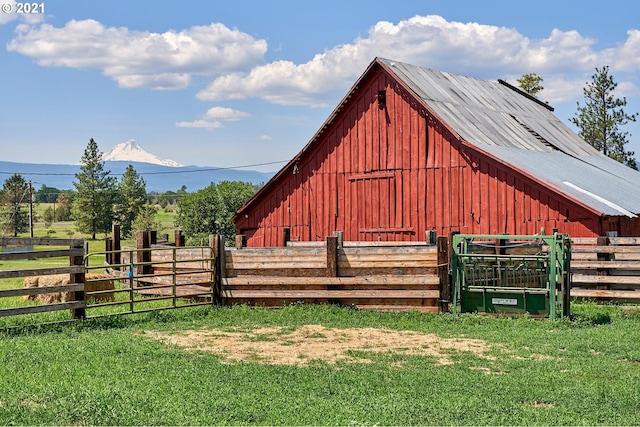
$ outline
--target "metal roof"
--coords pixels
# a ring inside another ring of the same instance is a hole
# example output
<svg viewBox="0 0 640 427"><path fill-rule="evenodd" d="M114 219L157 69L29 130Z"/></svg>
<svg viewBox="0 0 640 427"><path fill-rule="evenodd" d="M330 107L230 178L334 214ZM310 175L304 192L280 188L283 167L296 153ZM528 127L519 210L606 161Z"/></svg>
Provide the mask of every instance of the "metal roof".
<svg viewBox="0 0 640 427"><path fill-rule="evenodd" d="M634 217L640 213L640 173L604 155L583 140L553 114L553 109L505 83L487 81L420 67L387 59L377 58L381 63L420 98L429 108L463 140L503 162L516 168L565 195L605 215Z"/></svg>

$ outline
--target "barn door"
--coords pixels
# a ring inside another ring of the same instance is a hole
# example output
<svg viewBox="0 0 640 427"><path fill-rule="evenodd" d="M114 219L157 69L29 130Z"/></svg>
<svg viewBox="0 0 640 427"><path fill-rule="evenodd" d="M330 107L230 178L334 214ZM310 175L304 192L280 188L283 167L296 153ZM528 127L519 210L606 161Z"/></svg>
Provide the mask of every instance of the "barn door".
<svg viewBox="0 0 640 427"><path fill-rule="evenodd" d="M367 235L379 236L406 231L403 223L402 210L402 192L398 190L394 171L381 171L354 175L349 178L351 189L352 200L351 204L352 208L350 214L360 236Z"/></svg>

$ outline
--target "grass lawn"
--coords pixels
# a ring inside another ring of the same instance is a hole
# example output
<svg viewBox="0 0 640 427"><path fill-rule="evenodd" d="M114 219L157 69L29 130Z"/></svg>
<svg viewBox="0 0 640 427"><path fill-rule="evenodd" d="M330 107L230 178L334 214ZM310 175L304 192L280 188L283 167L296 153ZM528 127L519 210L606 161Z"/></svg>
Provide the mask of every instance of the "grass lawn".
<svg viewBox="0 0 640 427"><path fill-rule="evenodd" d="M0 425L535 425L640 425L640 314L628 314L617 307L574 304L574 321L555 321L473 315L462 316L371 312L331 306L292 305L281 309L253 309L242 306L220 308L204 307L95 319L77 323L10 329L0 332Z"/></svg>

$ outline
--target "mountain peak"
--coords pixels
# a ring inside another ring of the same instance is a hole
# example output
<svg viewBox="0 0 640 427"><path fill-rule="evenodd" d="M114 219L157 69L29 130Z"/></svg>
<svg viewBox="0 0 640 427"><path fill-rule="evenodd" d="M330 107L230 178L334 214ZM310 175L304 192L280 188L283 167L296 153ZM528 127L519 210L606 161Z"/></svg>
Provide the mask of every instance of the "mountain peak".
<svg viewBox="0 0 640 427"><path fill-rule="evenodd" d="M178 167L183 166L172 160L161 159L154 155L144 150L133 138L123 143L118 144L107 153L103 154L102 159L104 161L126 161L148 163L172 167Z"/></svg>

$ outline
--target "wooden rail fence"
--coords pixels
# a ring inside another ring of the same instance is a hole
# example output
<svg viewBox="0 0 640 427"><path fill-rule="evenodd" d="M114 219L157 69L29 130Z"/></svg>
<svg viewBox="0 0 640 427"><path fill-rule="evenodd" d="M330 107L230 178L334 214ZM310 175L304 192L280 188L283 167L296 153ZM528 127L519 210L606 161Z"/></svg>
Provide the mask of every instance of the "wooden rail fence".
<svg viewBox="0 0 640 427"><path fill-rule="evenodd" d="M447 312L449 307L451 291L449 277L450 244L447 236L437 237L437 246L426 242L343 242L338 235L329 237L323 242L287 242L286 246L271 248L245 248L241 243L234 248L226 247L221 236L211 236L209 246L197 248L179 247L172 249L151 247L151 239L139 238L139 247L125 250L110 250L106 252L107 261L119 263L113 271L121 288L112 290L87 291L85 273L93 269L85 264L84 239L14 238L0 237L1 246L49 246L53 248L41 250L4 251L0 253L0 262L52 258L68 258L68 264L49 268L17 269L0 268L0 279L27 278L33 276L68 275L68 284L44 287L12 289L0 288L0 299L63 292L73 297L59 303L0 308L0 317L71 309L74 318L85 318L87 309L129 304L133 313L135 304L145 304L153 300L170 300L173 308L198 304L246 304L272 307L295 302L336 304L376 310L416 310L426 312ZM622 302L640 303L640 238L602 238L595 239L572 238L572 298ZM131 299L102 302L89 301L103 294L118 295L131 294ZM191 299L191 303L176 303L180 299Z"/></svg>
<svg viewBox="0 0 640 427"><path fill-rule="evenodd" d="M28 260L65 257L69 258L69 266L29 269L18 269L12 270L0 269L0 279L22 278L36 276L69 275L68 284L54 286L7 289L0 290L0 298L61 293L72 296L71 300L58 303L26 306L0 309L0 317L57 311L62 310L71 310L74 318L85 318L84 284L85 278L85 271L83 263L84 247L83 239L22 238L6 237L0 237L0 244L3 248L19 246L31 248L36 245L45 246L69 246L64 249L35 250L0 252L0 261Z"/></svg>
<svg viewBox="0 0 640 427"><path fill-rule="evenodd" d="M597 238L572 238L572 257L571 261L572 281L571 297L586 299L594 299L600 302L606 301L640 303L640 237L601 237Z"/></svg>
<svg viewBox="0 0 640 427"><path fill-rule="evenodd" d="M292 302L331 303L380 310L402 310L411 309L428 312L438 312L440 299L440 286L437 247L423 243L371 243L345 242L340 245L338 237L332 236L319 244L290 242L288 247L268 248L226 248L221 280L221 298L223 304L244 303L263 306L276 306Z"/></svg>

